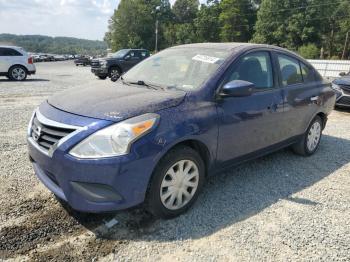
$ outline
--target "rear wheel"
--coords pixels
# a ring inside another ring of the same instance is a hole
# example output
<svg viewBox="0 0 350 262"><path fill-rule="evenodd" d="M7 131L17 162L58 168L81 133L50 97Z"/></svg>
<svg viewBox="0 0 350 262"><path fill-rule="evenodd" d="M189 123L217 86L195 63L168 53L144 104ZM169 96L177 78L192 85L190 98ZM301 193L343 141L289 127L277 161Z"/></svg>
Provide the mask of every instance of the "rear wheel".
<svg viewBox="0 0 350 262"><path fill-rule="evenodd" d="M22 81L26 79L27 77L27 70L22 66L14 66L10 68L8 75L11 80L20 81Z"/></svg>
<svg viewBox="0 0 350 262"><path fill-rule="evenodd" d="M173 149L161 160L155 170L148 192L146 202L148 210L157 217L166 218L171 218L180 215L190 208L197 198L203 186L205 178L205 170L203 161L198 153L190 147L182 146Z"/></svg>
<svg viewBox="0 0 350 262"><path fill-rule="evenodd" d="M313 154L317 151L321 139L322 133L322 127L323 123L321 118L318 116L316 116L311 123L308 128L307 131L299 142L292 146L293 151L298 154L301 155L305 156L309 156Z"/></svg>

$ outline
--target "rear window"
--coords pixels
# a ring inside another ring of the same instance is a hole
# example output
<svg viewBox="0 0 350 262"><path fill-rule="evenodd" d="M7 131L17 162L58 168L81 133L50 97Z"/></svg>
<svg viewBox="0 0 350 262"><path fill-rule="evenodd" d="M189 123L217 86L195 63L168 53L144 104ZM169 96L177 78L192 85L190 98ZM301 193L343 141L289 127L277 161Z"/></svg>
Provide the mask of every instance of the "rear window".
<svg viewBox="0 0 350 262"><path fill-rule="evenodd" d="M302 75L300 67L299 62L298 60L285 55L279 54L278 53L278 58L280 73L281 71L282 82L283 86L291 85L301 83L303 82Z"/></svg>
<svg viewBox="0 0 350 262"><path fill-rule="evenodd" d="M308 83L311 82L315 81L314 72L315 71L303 63L301 61L300 63L301 69L303 77L304 82Z"/></svg>
<svg viewBox="0 0 350 262"><path fill-rule="evenodd" d="M0 48L0 56L22 56L22 54L16 50L11 48Z"/></svg>

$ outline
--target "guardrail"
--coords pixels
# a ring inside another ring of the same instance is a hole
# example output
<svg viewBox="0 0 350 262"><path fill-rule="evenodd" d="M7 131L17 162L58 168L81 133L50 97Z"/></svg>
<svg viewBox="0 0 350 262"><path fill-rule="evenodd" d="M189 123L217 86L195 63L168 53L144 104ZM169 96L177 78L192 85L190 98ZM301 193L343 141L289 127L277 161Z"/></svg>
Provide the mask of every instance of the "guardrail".
<svg viewBox="0 0 350 262"><path fill-rule="evenodd" d="M349 72L350 70L350 61L348 60L308 60L318 71L323 77L330 77L334 78L335 77L339 77L339 73L344 72Z"/></svg>

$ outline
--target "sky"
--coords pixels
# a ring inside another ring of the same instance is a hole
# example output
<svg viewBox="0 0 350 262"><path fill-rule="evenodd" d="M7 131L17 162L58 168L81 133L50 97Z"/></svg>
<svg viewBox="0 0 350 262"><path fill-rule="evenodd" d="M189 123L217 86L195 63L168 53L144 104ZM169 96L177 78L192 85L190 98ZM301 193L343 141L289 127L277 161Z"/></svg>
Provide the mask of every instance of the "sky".
<svg viewBox="0 0 350 262"><path fill-rule="evenodd" d="M0 33L6 33L28 35L36 34L54 36L65 36L95 40L102 40L107 29L108 25L108 21L114 10L118 5L120 0L0 0ZM176 0L169 0L173 4ZM200 2L205 2L205 0L200 0Z"/></svg>

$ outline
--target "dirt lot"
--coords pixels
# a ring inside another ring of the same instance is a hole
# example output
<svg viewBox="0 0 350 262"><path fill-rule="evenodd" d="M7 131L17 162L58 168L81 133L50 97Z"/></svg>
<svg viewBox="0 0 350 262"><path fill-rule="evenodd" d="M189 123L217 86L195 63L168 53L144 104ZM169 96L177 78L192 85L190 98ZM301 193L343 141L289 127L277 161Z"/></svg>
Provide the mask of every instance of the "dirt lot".
<svg viewBox="0 0 350 262"><path fill-rule="evenodd" d="M50 95L67 88L90 85L114 85L111 81L98 80L89 72L89 68L75 67L72 62L58 62L37 64L38 74L21 83L9 82L3 77L0 81L0 260L74 261L78 260L163 261L296 261L300 260L317 261L350 261L350 111L334 111L331 115L318 152L313 157L303 158L295 155L288 150L281 151L235 168L209 180L204 191L193 208L186 214L172 220L155 220L140 209L136 209L107 215L84 215L63 207L45 187L38 182L27 158L25 138L27 123L35 107ZM108 224L114 218L120 222L112 227Z"/></svg>

